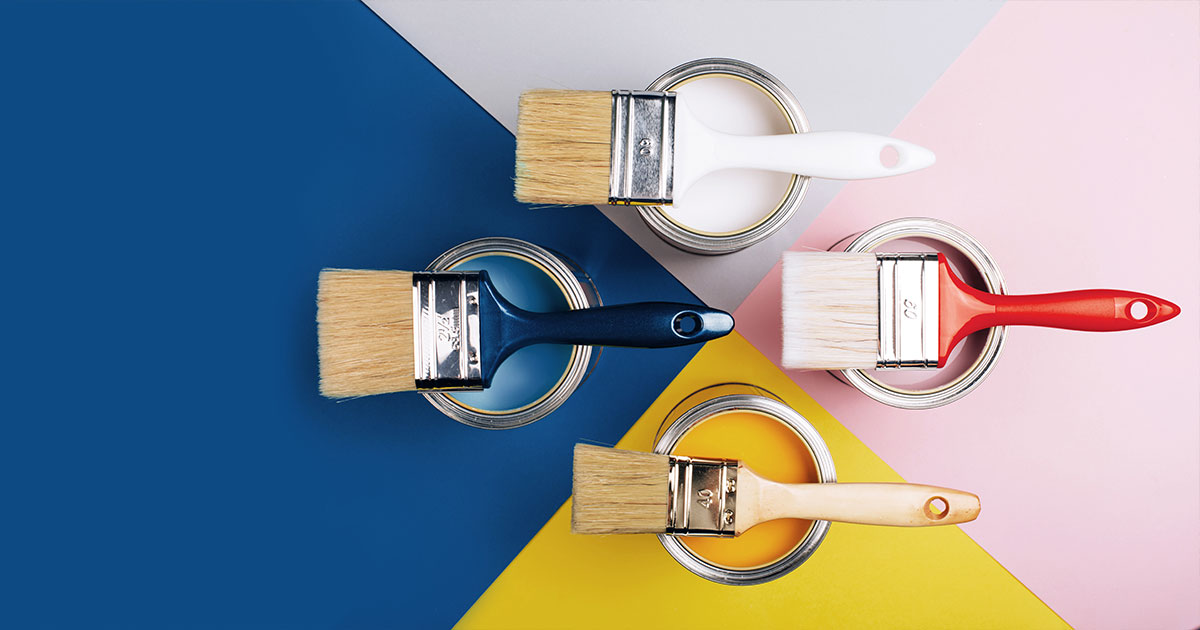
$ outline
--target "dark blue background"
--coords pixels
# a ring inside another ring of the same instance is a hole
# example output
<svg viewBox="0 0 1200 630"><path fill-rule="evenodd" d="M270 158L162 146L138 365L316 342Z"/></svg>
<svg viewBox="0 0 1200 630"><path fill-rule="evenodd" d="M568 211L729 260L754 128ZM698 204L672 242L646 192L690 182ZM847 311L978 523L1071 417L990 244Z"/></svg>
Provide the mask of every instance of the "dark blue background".
<svg viewBox="0 0 1200 630"><path fill-rule="evenodd" d="M321 266L418 269L450 245L489 234L520 237L564 252L592 274L606 302L696 299L594 209L532 210L512 201L513 137L364 6L356 3L19 3L0 6L0 241L4 263L2 436L0 440L0 625L7 627L196 627L225 625L295 627L433 627L453 624L570 493L570 445L578 439L615 442L694 353L696 348L655 351L607 349L590 379L560 411L527 428L493 433L454 424L412 393L334 403L317 396L314 284Z"/></svg>

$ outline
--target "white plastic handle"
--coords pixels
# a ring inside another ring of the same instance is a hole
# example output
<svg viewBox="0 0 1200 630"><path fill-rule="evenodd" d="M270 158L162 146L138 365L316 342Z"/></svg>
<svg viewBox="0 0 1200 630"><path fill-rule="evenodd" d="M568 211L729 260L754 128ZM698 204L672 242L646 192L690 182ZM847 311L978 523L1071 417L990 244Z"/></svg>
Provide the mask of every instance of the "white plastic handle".
<svg viewBox="0 0 1200 630"><path fill-rule="evenodd" d="M838 131L813 132L767 136L737 136L714 131L695 118L685 105L677 108L675 148L675 183L677 196L706 174L723 169L743 168L784 172L822 178L845 180L879 178L904 174L931 166L936 160L933 152L916 144L868 133ZM895 163L886 162L888 148L896 151Z"/></svg>
<svg viewBox="0 0 1200 630"><path fill-rule="evenodd" d="M873 134L841 131L826 131L758 137L721 135L718 139L717 154L725 164L724 168L747 168L794 173L815 177L844 180L879 178L903 174L931 166L935 161L935 155L927 149L911 143ZM898 159L889 166L885 161L885 150L890 148L896 152Z"/></svg>

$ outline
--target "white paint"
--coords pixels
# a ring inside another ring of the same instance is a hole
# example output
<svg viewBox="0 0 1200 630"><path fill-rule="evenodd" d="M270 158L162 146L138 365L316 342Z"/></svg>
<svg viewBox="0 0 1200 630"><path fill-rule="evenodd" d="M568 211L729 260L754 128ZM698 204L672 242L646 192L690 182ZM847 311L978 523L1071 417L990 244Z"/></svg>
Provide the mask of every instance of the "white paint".
<svg viewBox="0 0 1200 630"><path fill-rule="evenodd" d="M743 231L766 219L777 207L786 193L791 176L783 173L744 169L732 169L712 173L702 178L679 198L673 207L664 208L664 214L685 228L702 233L725 233ZM713 129L726 133L741 135L768 135L790 133L786 118L769 96L760 89L737 79L719 76L698 78L675 89L699 120Z"/></svg>

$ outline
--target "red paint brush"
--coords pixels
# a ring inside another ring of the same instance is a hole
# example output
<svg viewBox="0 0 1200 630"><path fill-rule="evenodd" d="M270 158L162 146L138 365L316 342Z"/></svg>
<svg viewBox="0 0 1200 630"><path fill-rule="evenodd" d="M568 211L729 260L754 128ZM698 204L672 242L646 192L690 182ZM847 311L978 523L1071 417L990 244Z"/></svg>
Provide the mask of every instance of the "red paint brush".
<svg viewBox="0 0 1200 630"><path fill-rule="evenodd" d="M928 368L944 366L953 348L970 333L996 326L1027 325L1087 331L1118 331L1145 327L1169 320L1181 312L1177 304L1146 294L1116 290L1087 290L1024 296L992 294L972 288L955 275L941 254L855 254L786 252L783 258L783 365L787 368L810 369Z"/></svg>

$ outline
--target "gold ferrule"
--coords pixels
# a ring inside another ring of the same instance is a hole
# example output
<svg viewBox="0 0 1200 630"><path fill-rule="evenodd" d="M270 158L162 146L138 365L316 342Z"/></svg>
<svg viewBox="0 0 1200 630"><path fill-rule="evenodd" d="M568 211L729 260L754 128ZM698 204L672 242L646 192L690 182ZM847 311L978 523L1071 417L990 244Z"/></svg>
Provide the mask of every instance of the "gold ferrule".
<svg viewBox="0 0 1200 630"><path fill-rule="evenodd" d="M731 460L720 460L671 456L670 461L668 491L669 512L666 533L673 535L734 537L735 533L737 472L738 462Z"/></svg>

